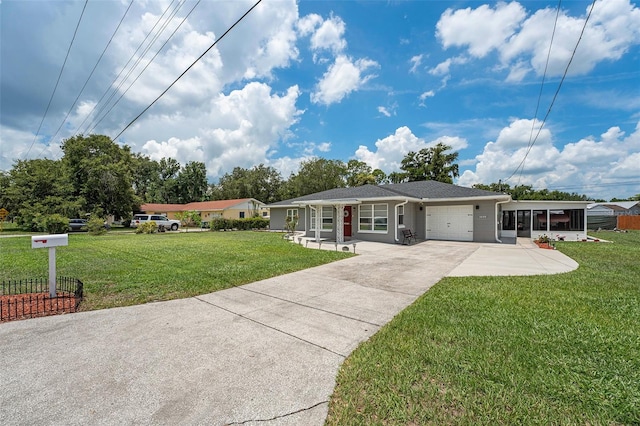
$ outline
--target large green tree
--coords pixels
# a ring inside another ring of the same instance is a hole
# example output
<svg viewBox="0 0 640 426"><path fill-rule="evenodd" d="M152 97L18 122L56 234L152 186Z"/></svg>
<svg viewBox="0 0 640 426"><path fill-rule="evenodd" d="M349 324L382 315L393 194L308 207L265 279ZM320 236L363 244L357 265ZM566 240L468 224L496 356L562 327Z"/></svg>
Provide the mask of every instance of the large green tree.
<svg viewBox="0 0 640 426"><path fill-rule="evenodd" d="M151 185L149 192L150 194L151 202L158 203L171 204L178 203L178 197L177 184L178 186L177 178L181 168L180 162L172 158L163 158L158 163L158 176Z"/></svg>
<svg viewBox="0 0 640 426"><path fill-rule="evenodd" d="M68 217L76 217L84 213L84 200L74 194L73 188L69 180L69 176L62 162L46 159L36 159L32 160L17 160L4 182L6 186L3 190L3 207L7 209L21 227L34 231L42 230L43 221L45 217L54 214L59 214Z"/></svg>
<svg viewBox="0 0 640 426"><path fill-rule="evenodd" d="M293 198L313 193L346 186L347 167L341 160L330 160L316 157L302 162L298 173L290 175L284 190L285 198Z"/></svg>
<svg viewBox="0 0 640 426"><path fill-rule="evenodd" d="M177 199L178 203L184 204L194 202L204 201L207 195L208 185L206 174L206 168L203 162L192 161L187 163L180 171L176 179L176 183Z"/></svg>
<svg viewBox="0 0 640 426"><path fill-rule="evenodd" d="M135 195L132 184L132 171L133 157L128 146L121 147L112 141L109 137L102 135L91 135L87 136L79 135L63 141L62 148L64 153L63 162L69 172L70 182L73 188L73 195L83 200L84 211L107 215L113 215L118 218L127 217L136 208L140 201Z"/></svg>
<svg viewBox="0 0 640 426"><path fill-rule="evenodd" d="M281 196L283 181L279 172L275 168L261 164L250 169L246 169L241 167L235 167L231 173L227 173L223 175L213 189L213 196L217 199L230 199L253 198L266 203L270 203L281 200Z"/></svg>
<svg viewBox="0 0 640 426"><path fill-rule="evenodd" d="M449 152L453 147L442 143L439 143L433 147L421 149L418 153L412 151L408 153L402 161L401 167L407 174L409 181L414 181L433 180L446 183L453 183L453 179L459 176L459 167L455 162L458 157L458 152Z"/></svg>

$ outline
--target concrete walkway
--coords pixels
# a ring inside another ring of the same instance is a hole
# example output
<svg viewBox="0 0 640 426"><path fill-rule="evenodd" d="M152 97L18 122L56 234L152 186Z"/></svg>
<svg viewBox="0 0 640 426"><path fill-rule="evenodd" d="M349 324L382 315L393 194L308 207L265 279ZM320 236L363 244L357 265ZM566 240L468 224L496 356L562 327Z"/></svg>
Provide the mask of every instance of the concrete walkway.
<svg viewBox="0 0 640 426"><path fill-rule="evenodd" d="M0 421L3 425L42 424L103 424L320 425L324 422L337 371L349 353L444 276L540 272L549 273L573 270L578 265L558 252L517 245L495 245L430 241L410 246L357 243L358 256L338 262L194 298L6 323L0 325L0 343L3 365L0 371Z"/></svg>

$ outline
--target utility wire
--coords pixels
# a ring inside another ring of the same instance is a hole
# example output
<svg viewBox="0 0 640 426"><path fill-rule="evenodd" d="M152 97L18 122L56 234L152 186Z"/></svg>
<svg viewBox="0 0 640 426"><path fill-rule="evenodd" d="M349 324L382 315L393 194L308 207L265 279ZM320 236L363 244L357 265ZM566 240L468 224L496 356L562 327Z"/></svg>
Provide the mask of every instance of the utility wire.
<svg viewBox="0 0 640 426"><path fill-rule="evenodd" d="M99 100L96 104L87 115L83 121L78 127L73 134L80 134L79 130L83 127L88 118L90 117L97 106L101 103L104 98L110 91L112 87L120 77L127 68L135 56L144 44L154 31L156 27L161 21L164 16L168 11L175 0L173 0L158 19L150 31L145 37L143 41L140 43L135 51L128 60L127 62L118 74L105 91ZM104 107L104 106L99 110L98 114L100 114ZM85 129L87 129L91 126L89 126Z"/></svg>
<svg viewBox="0 0 640 426"><path fill-rule="evenodd" d="M152 106L166 93L170 90L177 81L181 78L203 57L221 40L254 9L260 4L262 0L259 0L249 9L232 25L217 39L179 76L148 106L137 116L121 131L111 140L115 141Z"/></svg>
<svg viewBox="0 0 640 426"><path fill-rule="evenodd" d="M516 169L516 173L519 167L520 169L520 175L518 179L518 185L521 179L524 168L524 163L527 157L528 153L531 148L533 139L533 135L540 105L547 72L552 48L558 21L559 15L561 8L561 4L562 0L559 0L558 2L555 19L549 46L544 70L541 83L537 102L534 114L534 120L533 120L530 134L529 139L527 146L527 152L525 156L520 163Z"/></svg>
<svg viewBox="0 0 640 426"><path fill-rule="evenodd" d="M53 136L51 137L50 142L54 140L57 135L66 121L79 99L98 66L119 29L123 22L130 9L133 4L133 0L131 0L124 14L120 20L112 35L101 54L96 63L77 96L72 105ZM41 154L44 150L44 146L41 152Z"/></svg>
<svg viewBox="0 0 640 426"><path fill-rule="evenodd" d="M576 52L582 38L588 22L592 13L596 0L593 0L588 14L586 18L582 29L573 51L556 90L549 107L539 127L535 137L528 147L524 157L521 163L524 170L524 166L523 164L538 138L551 111L557 97L568 72L568 71ZM516 174L520 166L505 180L507 181Z"/></svg>
<svg viewBox="0 0 640 426"><path fill-rule="evenodd" d="M104 111L119 91L135 70L164 31L177 13L181 8L185 4L186 0L179 0L179 1L169 15L155 34L152 39L137 59L132 67L130 68L125 76L113 90L111 94L88 128L87 133L91 133L95 128L109 113L113 109L120 99L122 95L117 99L115 103L111 105L108 110ZM134 81L138 79L144 70L144 68L138 75ZM102 114L102 118L98 119L99 115ZM170 36L167 41L172 37ZM132 82L129 87L134 83Z"/></svg>
<svg viewBox="0 0 640 426"><path fill-rule="evenodd" d="M55 85L44 114L37 131L33 141L26 153L25 160L30 152L36 141L50 107L58 86L66 64L69 55L78 31L81 22L89 0L85 0L83 8L77 24L70 44L68 49Z"/></svg>
<svg viewBox="0 0 640 426"><path fill-rule="evenodd" d="M167 39L157 51L154 55L147 63L137 76L121 94L115 102L105 113L93 126L89 132L93 131L111 111L120 101L122 98L131 88L153 62L158 55L173 37L175 34L184 23L191 14L195 8L199 5L201 0L198 0L196 3L180 23L169 36Z"/></svg>

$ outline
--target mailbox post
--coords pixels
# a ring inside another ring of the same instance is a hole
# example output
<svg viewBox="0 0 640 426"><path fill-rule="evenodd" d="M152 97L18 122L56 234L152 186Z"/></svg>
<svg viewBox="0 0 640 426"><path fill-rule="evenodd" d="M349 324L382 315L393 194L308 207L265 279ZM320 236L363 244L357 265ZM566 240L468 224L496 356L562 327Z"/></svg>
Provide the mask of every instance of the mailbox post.
<svg viewBox="0 0 640 426"><path fill-rule="evenodd" d="M32 236L32 248L49 248L49 294L51 298L57 297L56 286L56 247L61 246L68 246L68 234L56 234L50 235Z"/></svg>

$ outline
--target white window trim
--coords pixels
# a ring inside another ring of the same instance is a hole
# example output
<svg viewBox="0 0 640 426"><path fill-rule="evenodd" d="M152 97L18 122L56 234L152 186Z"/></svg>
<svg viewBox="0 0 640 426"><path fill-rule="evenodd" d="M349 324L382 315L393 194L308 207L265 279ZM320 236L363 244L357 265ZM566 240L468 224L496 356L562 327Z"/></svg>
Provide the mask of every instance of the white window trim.
<svg viewBox="0 0 640 426"><path fill-rule="evenodd" d="M333 216L333 210L334 210L332 206L320 206L317 208L311 208L310 219L310 231L316 231L317 214L317 210L320 209L321 213L320 218L321 225L320 232L332 232L334 223ZM331 227L325 230L322 226L324 219L331 219Z"/></svg>
<svg viewBox="0 0 640 426"><path fill-rule="evenodd" d="M294 216L298 216L299 219L299 214L298 209L287 209L286 216L284 217L290 217L292 220ZM266 213L267 212L262 212L265 213L264 215L266 215ZM291 211L294 214L290 214Z"/></svg>
<svg viewBox="0 0 640 426"><path fill-rule="evenodd" d="M388 234L389 230L389 216L388 212L389 208L388 204L384 203L379 203L377 204L365 204L361 205L358 209L358 233L386 234ZM383 231L375 230L375 218L376 220L375 211L375 206L383 206L385 207L387 223L386 225L387 229ZM365 230L361 229L361 214L363 205L372 206L372 217L371 215L372 222L372 226L373 230Z"/></svg>
<svg viewBox="0 0 640 426"><path fill-rule="evenodd" d="M398 216L396 219L398 224L398 228L401 229L405 228L406 227L404 223L400 224L400 216L404 217L403 218L403 223L404 221L405 214L404 211L404 205L399 205L398 208ZM401 212L402 210L402 214Z"/></svg>

